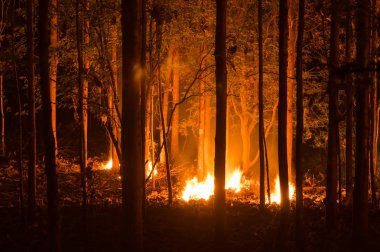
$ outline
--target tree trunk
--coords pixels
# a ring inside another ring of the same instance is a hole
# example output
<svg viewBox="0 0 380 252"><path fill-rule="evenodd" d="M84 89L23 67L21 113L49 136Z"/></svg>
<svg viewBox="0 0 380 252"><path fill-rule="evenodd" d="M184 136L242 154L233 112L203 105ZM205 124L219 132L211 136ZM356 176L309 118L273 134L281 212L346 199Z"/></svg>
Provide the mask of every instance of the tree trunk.
<svg viewBox="0 0 380 252"><path fill-rule="evenodd" d="M279 20L279 92L278 137L278 152L279 174L281 197L280 224L277 243L276 241L276 250L278 251L286 249L286 243L289 224L289 210L290 206L289 197L288 171L287 132L287 119L288 105L287 90L288 92L287 83L288 51L289 30L288 21L288 12L289 4L288 0L280 1Z"/></svg>
<svg viewBox="0 0 380 252"><path fill-rule="evenodd" d="M83 26L83 13L81 7L80 0L76 0L76 15L77 49L78 75L78 89L79 109L80 143L80 166L81 176L82 198L82 204L84 212L86 212L87 202L86 172L87 162L87 100L87 83L83 79L84 72L86 68L83 61L83 40L82 33L85 34L84 30L86 25ZM82 4L86 7L86 3Z"/></svg>
<svg viewBox="0 0 380 252"><path fill-rule="evenodd" d="M368 235L368 193L369 159L369 146L368 142L369 136L369 85L369 71L368 71L370 36L370 27L369 22L370 4L370 0L363 0L358 2L357 11L358 15L357 38L357 66L359 70L357 74L356 90L357 117L356 128L356 147L355 182L353 202L353 236L356 247L366 250L366 242Z"/></svg>
<svg viewBox="0 0 380 252"><path fill-rule="evenodd" d="M352 155L353 143L353 100L354 92L353 81L353 77L351 73L347 71L346 76L346 81L347 85L346 92L346 172L346 205L348 206L352 204L352 179L353 159ZM346 36L346 42L345 61L346 65L352 64L354 60L353 50L354 46L352 20L352 13L351 9L352 7L351 0L346 0L345 2L346 18L345 22Z"/></svg>
<svg viewBox="0 0 380 252"><path fill-rule="evenodd" d="M161 58L162 34L162 21L160 16L158 21L157 19L157 58L159 63L157 67L158 73L158 89L159 105L159 109L161 125L161 138L164 149L164 152L160 152L163 157L163 161L160 157L161 162L165 162L168 187L168 205L171 206L172 204L172 190L171 181L170 162L167 143L166 129L168 102L168 93L166 92L163 93L162 87L161 72L160 58Z"/></svg>
<svg viewBox="0 0 380 252"><path fill-rule="evenodd" d="M126 241L128 248L132 251L143 251L143 224L142 220L143 214L143 203L144 185L143 181L144 175L144 168L141 161L143 157L142 149L141 122L141 77L140 73L141 69L142 23L142 4L140 0L122 0L122 35L123 39L122 52L123 71L122 84L122 132L121 136L122 158L121 164L122 186L122 200L124 212L123 224L126 231Z"/></svg>
<svg viewBox="0 0 380 252"><path fill-rule="evenodd" d="M118 33L117 24L119 19L116 19L115 24L112 25L111 36L112 45L111 46L111 63L113 78L113 90L109 95L111 100L110 105L111 117L113 128L113 133L117 139L119 135L118 125L119 121L117 112L118 100L118 77L117 54L117 49ZM113 169L118 171L119 167L119 162L115 146L111 145L110 156L113 162Z"/></svg>
<svg viewBox="0 0 380 252"><path fill-rule="evenodd" d="M34 60L34 0L27 1L27 41L28 73L28 92L29 108L28 112L29 116L29 152L28 175L28 220L30 224L33 223L35 217L36 199L36 169L35 165L36 161L36 124L35 101L35 82L34 75L35 77Z"/></svg>
<svg viewBox="0 0 380 252"><path fill-rule="evenodd" d="M56 91L57 77L58 55L58 0L50 0L50 48L51 56L49 60L50 76L49 75L50 91L50 96L52 111L52 124L54 136L56 140L55 143L56 155L58 152L57 134L56 127Z"/></svg>
<svg viewBox="0 0 380 252"><path fill-rule="evenodd" d="M304 0L299 0L299 11L297 45L296 70L297 94L297 105L296 103L297 111L297 117L296 140L296 241L297 251L304 251L304 238L303 231L304 233L303 216L303 173L304 175L302 159L303 161L303 151L302 146L303 140L304 120L303 109L304 111L303 102L303 58L303 46L304 42L303 38L304 30L304 20L305 4Z"/></svg>
<svg viewBox="0 0 380 252"><path fill-rule="evenodd" d="M288 61L287 74L288 78L287 91L287 98L288 102L287 107L287 144L288 166L288 175L290 180L292 175L293 141L293 97L295 82L295 71L296 53L297 31L297 0L289 0L289 15L288 20L289 24L289 31L288 54Z"/></svg>
<svg viewBox="0 0 380 252"><path fill-rule="evenodd" d="M25 215L24 192L24 187L23 164L22 160L23 154L23 148L22 144L23 140L22 114L21 88L19 81L19 78L16 59L15 34L14 36L15 30L15 22L16 8L14 1L12 8L13 13L11 17L11 39L12 57L13 69L16 87L16 98L18 109L17 108L18 118L18 147L18 156L17 160L18 164L17 163L19 175L19 198L20 214L22 218L23 223L25 224Z"/></svg>
<svg viewBox="0 0 380 252"><path fill-rule="evenodd" d="M179 68L179 50L176 49L174 54L173 55L173 60L172 67L173 73L172 92L173 100L173 104L176 104L180 99ZM174 112L172 120L171 146L171 157L174 158L174 159L178 157L179 151L179 122L180 124L179 117L179 111L177 108Z"/></svg>
<svg viewBox="0 0 380 252"><path fill-rule="evenodd" d="M260 164L260 207L264 208L265 204L265 173L264 152L264 139L265 135L264 130L264 114L263 109L264 111L263 96L263 35L262 4L262 0L258 0L258 29L259 33L258 37L259 53L259 142Z"/></svg>
<svg viewBox="0 0 380 252"><path fill-rule="evenodd" d="M338 0L333 0L332 5L331 35L330 42L330 58L328 90L329 98L329 113L328 136L328 151L327 170L326 193L326 225L329 232L334 231L336 225L337 205L337 135L339 134L337 126L338 125L337 120L338 113L337 112L337 90L336 85L338 85L339 77L337 74L337 70L339 66L339 8L340 8Z"/></svg>
<svg viewBox="0 0 380 252"><path fill-rule="evenodd" d="M214 184L215 197L214 202L214 219L215 217L214 229L216 242L220 245L223 243L223 239L225 235L225 178L226 146L226 120L227 98L227 80L226 57L226 10L227 0L216 0L216 25L215 48L216 78L216 124L215 147Z"/></svg>
<svg viewBox="0 0 380 252"><path fill-rule="evenodd" d="M43 133L45 154L45 169L47 180L47 195L48 205L49 227L48 231L49 251L57 252L61 251L60 236L59 214L58 207L58 187L56 173L56 157L55 138L52 123L52 109L50 97L49 64L49 51L48 47L49 43L48 28L48 9L49 1L39 1L39 22L38 26L39 32L39 57L40 79L41 88L42 110L44 134Z"/></svg>
<svg viewBox="0 0 380 252"><path fill-rule="evenodd" d="M198 130L198 174L199 178L203 179L207 174L207 172L205 169L204 149L205 145L205 137L204 133L205 129L205 83L203 79L203 78L202 74L199 78L199 110L198 123L199 121ZM202 42L200 48L200 63L204 56L205 44L206 43ZM203 68L203 66L200 67Z"/></svg>
<svg viewBox="0 0 380 252"><path fill-rule="evenodd" d="M4 103L4 76L2 72L0 74L0 105L1 123L1 134L0 151L3 157L4 156L5 156L6 151L5 142L5 122Z"/></svg>

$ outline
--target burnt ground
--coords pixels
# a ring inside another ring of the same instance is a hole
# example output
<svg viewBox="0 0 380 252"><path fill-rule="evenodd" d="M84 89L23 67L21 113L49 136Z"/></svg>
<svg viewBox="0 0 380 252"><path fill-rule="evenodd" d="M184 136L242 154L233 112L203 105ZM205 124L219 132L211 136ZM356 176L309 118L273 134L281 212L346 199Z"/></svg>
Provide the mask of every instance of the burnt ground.
<svg viewBox="0 0 380 252"><path fill-rule="evenodd" d="M82 217L80 185L80 179L77 166L71 162L60 158L58 172L60 199L61 227L63 251L129 251L122 245L125 235L122 231L121 222L121 207L120 203L121 187L117 173L95 169L101 165L97 159L92 160L94 169L92 176L90 194L91 202L86 229ZM152 194L148 184L148 200L146 204L144 240L146 251L213 251L216 247L213 241L212 216L212 201L192 201L188 203L177 199L171 208L166 206L166 192L164 182L158 178L157 185L157 192ZM12 161L9 166L1 168L0 173L0 251L8 252L17 251L47 251L47 223L45 203L45 177L42 169L38 169L38 211L37 222L24 228L20 213L18 201L18 174ZM229 194L227 205L227 222L228 234L222 247L224 251L274 251L273 247L276 239L279 221L279 207L275 205L269 205L263 210L259 209L255 195L248 192L244 192L233 197ZM305 196L305 237L307 251L351 251L352 246L351 223L351 210L340 210L340 217L338 221L338 230L335 236L327 236L325 231L324 220L323 194L320 187L308 187ZM380 211L372 209L370 215L370 239L369 243L370 251L380 251ZM291 250L295 250L294 219L294 205L292 205L291 224L288 234L288 245ZM175 190L178 199L180 185Z"/></svg>

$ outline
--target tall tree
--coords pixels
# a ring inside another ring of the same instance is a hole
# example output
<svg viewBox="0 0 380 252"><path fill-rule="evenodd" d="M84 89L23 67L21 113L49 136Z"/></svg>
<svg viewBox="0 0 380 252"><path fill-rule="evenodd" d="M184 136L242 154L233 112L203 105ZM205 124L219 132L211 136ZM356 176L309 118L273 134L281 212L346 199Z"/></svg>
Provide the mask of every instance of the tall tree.
<svg viewBox="0 0 380 252"><path fill-rule="evenodd" d="M264 139L265 135L264 130L264 114L263 109L264 111L263 96L263 28L262 11L263 13L262 6L262 0L258 0L258 30L259 34L258 38L259 52L259 142L260 164L260 206L264 208L265 202L265 173L264 152Z"/></svg>
<svg viewBox="0 0 380 252"><path fill-rule="evenodd" d="M173 55L172 69L173 73L172 88L173 104L176 104L180 99L180 86L179 80L180 82L179 67L179 51L177 46L176 48ZM178 109L173 113L172 122L171 144L171 156L172 158L176 158L179 153L179 127L180 113Z"/></svg>
<svg viewBox="0 0 380 252"><path fill-rule="evenodd" d="M338 134L337 123L337 86L339 82L339 76L337 72L339 65L339 16L340 6L338 0L333 0L332 3L331 31L330 44L329 67L328 93L329 97L328 134L328 151L327 170L326 193L326 225L328 230L331 231L335 228L336 223L337 205L337 138Z"/></svg>
<svg viewBox="0 0 380 252"><path fill-rule="evenodd" d="M358 69L356 87L357 120L356 125L356 141L355 174L355 182L353 202L353 236L357 248L362 247L365 251L366 240L368 236L368 190L369 168L369 145L368 141L369 137L369 108L370 104L369 97L369 88L370 84L369 75L369 58L370 36L370 26L369 22L370 4L370 0L363 0L358 2L357 9L357 65Z"/></svg>
<svg viewBox="0 0 380 252"><path fill-rule="evenodd" d="M47 180L47 193L48 205L49 227L48 233L49 239L49 251L53 251L56 252L61 251L60 237L58 202L58 187L56 173L56 161L55 140L52 122L52 110L50 97L49 64L49 55L48 14L49 0L39 0L39 22L38 26L39 38L39 55L40 77L41 91L43 124L44 132L43 136L44 140L45 158L45 169Z"/></svg>
<svg viewBox="0 0 380 252"><path fill-rule="evenodd" d="M198 175L200 178L204 178L206 176L207 172L205 156L205 121L207 120L205 117L205 82L202 75L199 78L199 108L198 123L199 121L198 128ZM202 65L205 49L205 42L202 42L200 48L200 61ZM201 68L204 66L200 66Z"/></svg>
<svg viewBox="0 0 380 252"><path fill-rule="evenodd" d="M58 153L57 128L56 130L56 93L57 77L58 55L58 0L50 0L49 12L50 16L50 39L49 43L51 56L49 60L49 68L50 74L49 78L50 86L50 97L52 109L52 123L54 135L56 141L55 142L56 153Z"/></svg>
<svg viewBox="0 0 380 252"><path fill-rule="evenodd" d="M111 49L111 62L112 76L113 74L112 81L112 86L111 86L108 94L109 104L109 109L111 117L112 123L111 123L114 136L117 139L119 135L118 125L119 119L117 111L118 102L118 96L117 98L118 90L118 73L117 54L117 50L118 34L117 25L120 18L115 18L114 22L111 27L111 42L112 40ZM112 165L114 170L119 169L119 162L116 149L112 142L110 138L110 158L112 158Z"/></svg>
<svg viewBox="0 0 380 252"><path fill-rule="evenodd" d="M296 68L297 96L296 106L297 108L297 117L296 140L296 233L297 251L304 251L303 218L303 162L302 164L303 154L302 146L303 140L304 121L303 110L304 110L303 103L303 54L303 44L304 24L305 0L299 0L299 11L297 45Z"/></svg>
<svg viewBox="0 0 380 252"><path fill-rule="evenodd" d="M29 152L28 175L28 219L29 223L33 222L35 216L36 198L36 170L35 166L36 162L36 124L35 101L35 84L34 49L34 0L27 1L27 34L28 68L28 86L29 112Z"/></svg>
<svg viewBox="0 0 380 252"><path fill-rule="evenodd" d="M352 203L352 179L353 159L352 155L353 143L353 98L354 98L353 75L347 70L346 77L346 81L347 85L346 90L346 146L346 168L345 172L346 174L346 204L351 205ZM345 45L346 49L345 54L345 64L348 66L353 64L354 58L354 50L352 50L354 43L354 39L352 23L352 0L345 0L345 11L346 9L345 28L346 38Z"/></svg>
<svg viewBox="0 0 380 252"><path fill-rule="evenodd" d="M122 133L121 141L122 157L121 164L122 186L122 200L124 212L123 224L126 229L126 242L131 251L143 251L143 224L142 219L143 215L144 173L144 167L141 161L143 157L141 122L141 81L141 69L142 23L142 5L141 0L122 0L122 69Z"/></svg>
<svg viewBox="0 0 380 252"><path fill-rule="evenodd" d="M288 104L287 93L287 78L288 56L288 45L289 33L288 18L289 0L284 0L280 1L279 18L279 87L278 132L278 151L279 175L281 196L280 225L276 247L278 251L280 250L287 249L285 245L286 241L289 223L289 210L290 206L289 197L288 171L287 133L287 108Z"/></svg>
<svg viewBox="0 0 380 252"><path fill-rule="evenodd" d="M80 167L81 175L82 197L82 206L86 212L87 198L86 173L87 159L87 110L86 112L87 104L87 82L84 81L83 77L85 69L83 58L83 38L82 34L84 34L83 15L81 5L82 7L82 3L86 8L86 3L80 0L76 0L76 15L77 49L78 75L78 85L79 113L80 139Z"/></svg>
<svg viewBox="0 0 380 252"><path fill-rule="evenodd" d="M216 81L216 124L215 147L215 157L214 174L215 178L214 182L215 184L214 188L215 192L214 207L214 214L215 221L214 226L215 236L217 241L222 241L225 234L225 173L226 151L226 126L227 94L227 80L226 57L226 10L227 0L217 0L216 5L216 26L215 45Z"/></svg>
<svg viewBox="0 0 380 252"><path fill-rule="evenodd" d="M287 74L288 78L287 91L287 144L288 166L289 175L291 178L292 172L293 144L293 103L294 99L293 98L295 82L295 71L296 53L297 31L297 0L289 0L289 11L288 20L289 30L288 53L288 59Z"/></svg>

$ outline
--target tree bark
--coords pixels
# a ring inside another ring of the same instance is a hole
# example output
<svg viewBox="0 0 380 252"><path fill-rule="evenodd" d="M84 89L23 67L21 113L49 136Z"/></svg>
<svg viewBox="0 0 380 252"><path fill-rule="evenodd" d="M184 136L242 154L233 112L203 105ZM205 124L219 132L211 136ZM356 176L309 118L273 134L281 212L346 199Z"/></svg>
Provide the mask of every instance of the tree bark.
<svg viewBox="0 0 380 252"><path fill-rule="evenodd" d="M41 90L42 108L43 124L44 132L43 136L44 140L45 158L45 169L47 180L47 193L48 205L49 227L48 231L49 251L57 252L61 251L60 236L59 214L58 207L58 187L56 173L56 157L55 138L52 123L52 109L50 97L49 64L49 55L48 16L48 11L49 1L45 0L41 0L39 3L39 22L38 26L39 32L39 55L40 77Z"/></svg>
<svg viewBox="0 0 380 252"><path fill-rule="evenodd" d="M278 126L278 150L279 174L281 197L280 224L277 242L276 243L276 250L278 251L287 250L286 246L287 234L289 227L289 210L290 206L289 197L288 170L287 131L288 93L287 82L288 54L288 47L289 33L288 18L289 0L280 1L279 18L279 103Z"/></svg>
<svg viewBox="0 0 380 252"><path fill-rule="evenodd" d="M225 235L225 178L226 146L226 120L227 98L227 80L226 57L226 10L227 0L216 0L216 30L215 43L216 83L216 125L215 146L214 185L215 196L214 203L214 229L216 241L221 244Z"/></svg>
<svg viewBox="0 0 380 252"><path fill-rule="evenodd" d="M331 36L330 40L329 71L328 94L329 94L329 108L328 141L327 179L326 184L326 226L329 232L333 232L336 226L337 204L337 135L339 134L337 126L338 125L337 120L338 113L337 112L337 90L336 86L339 82L339 77L337 74L337 70L339 67L339 12L340 5L338 0L333 0L332 5Z"/></svg>
<svg viewBox="0 0 380 252"><path fill-rule="evenodd" d="M141 81L141 69L142 23L142 5L141 0L122 0L122 35L123 39L122 52L123 73L122 82L122 132L121 136L122 158L121 164L122 184L122 200L124 212L123 224L126 231L126 243L131 251L143 251L143 205L144 185L143 181L144 175L144 168L141 161L143 157L142 149L141 122Z"/></svg>
<svg viewBox="0 0 380 252"><path fill-rule="evenodd" d="M207 175L207 172L205 168L205 148L204 150L205 144L205 90L205 83L203 79L203 78L202 74L199 78L199 110L198 123L199 121L198 128L198 176L201 180L202 179ZM206 43L202 42L200 48L200 62L202 62L202 58L204 57L205 44ZM200 67L203 68L203 66Z"/></svg>
<svg viewBox="0 0 380 252"><path fill-rule="evenodd" d="M58 143L57 139L56 118L56 91L57 77L58 55L58 0L50 0L50 40L50 50L51 56L49 60L50 76L49 75L50 91L50 96L52 111L52 124L54 136L56 140L55 143L56 154L58 154Z"/></svg>
<svg viewBox="0 0 380 252"><path fill-rule="evenodd" d="M357 9L358 24L357 29L357 65L359 72L357 73L356 92L357 115L356 130L356 146L355 183L353 201L353 237L356 247L366 250L368 234L368 196L369 162L369 145L368 141L369 137L369 107L370 103L369 98L369 88L370 84L369 77L369 63L370 27L369 22L370 4L370 0L363 0L358 2Z"/></svg>
<svg viewBox="0 0 380 252"><path fill-rule="evenodd" d="M117 54L117 49L118 35L117 24L120 19L116 19L114 24L112 25L111 36L112 45L111 46L111 65L113 77L113 89L109 94L111 100L110 105L111 117L113 128L113 133L117 139L119 135L118 125L119 121L117 110L118 102L118 77ZM119 167L119 162L116 150L116 148L111 144L110 156L113 162L113 169L118 171Z"/></svg>
<svg viewBox="0 0 380 252"><path fill-rule="evenodd" d="M77 79L78 81L79 116L80 136L80 166L81 176L82 198L82 204L84 212L86 212L87 202L86 170L87 164L87 100L87 82L84 81L83 76L85 73L86 66L84 65L83 56L83 38L82 34L85 34L85 25L82 23L83 19L83 12L81 8L80 0L76 0L76 21L77 43L77 51L78 73ZM82 2L83 6L87 9L86 3Z"/></svg>
<svg viewBox="0 0 380 252"><path fill-rule="evenodd" d="M287 144L288 166L288 175L290 180L292 176L293 146L293 98L295 82L295 73L296 53L297 31L297 0L289 0L289 15L288 19L289 31L288 54L288 59L287 76L288 80L287 89L287 98L288 102L287 107Z"/></svg>
<svg viewBox="0 0 380 252"><path fill-rule="evenodd" d="M29 152L28 175L28 220L30 224L33 223L35 217L36 199L36 166L35 168L36 160L36 124L35 101L35 88L34 47L34 0L27 1L27 46L28 68L28 98L29 102L28 106L29 122Z"/></svg>
<svg viewBox="0 0 380 252"><path fill-rule="evenodd" d="M173 104L176 104L180 99L179 69L179 51L177 48L174 53L173 56L172 70L173 72L172 92L173 100ZM180 120L179 122L180 116L178 108L176 111L174 111L172 122L171 143L171 157L175 159L176 158L178 157L179 151L179 126Z"/></svg>
<svg viewBox="0 0 380 252"><path fill-rule="evenodd" d="M304 251L304 238L303 231L304 233L303 214L303 173L304 175L303 166L303 151L302 147L303 139L304 122L303 105L303 61L303 48L304 42L303 38L304 32L304 24L305 0L299 0L298 30L297 43L296 71L297 93L297 117L296 140L296 239L297 251Z"/></svg>
<svg viewBox="0 0 380 252"><path fill-rule="evenodd" d="M259 142L260 164L260 207L264 208L265 204L265 173L264 152L264 139L265 135L264 130L264 114L263 109L264 111L263 96L263 31L262 8L262 0L258 0L258 29L259 33L258 37L259 57Z"/></svg>
<svg viewBox="0 0 380 252"><path fill-rule="evenodd" d="M2 156L5 156L6 151L5 140L5 122L4 103L4 74L2 73L0 73L0 105L1 123L1 136L0 149Z"/></svg>

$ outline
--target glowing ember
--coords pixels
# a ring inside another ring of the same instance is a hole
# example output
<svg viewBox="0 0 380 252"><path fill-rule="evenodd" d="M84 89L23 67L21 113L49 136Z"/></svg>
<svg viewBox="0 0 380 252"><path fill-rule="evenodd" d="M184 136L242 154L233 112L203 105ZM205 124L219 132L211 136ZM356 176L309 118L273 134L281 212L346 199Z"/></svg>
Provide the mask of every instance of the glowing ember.
<svg viewBox="0 0 380 252"><path fill-rule="evenodd" d="M275 180L275 190L272 194L271 192L271 203L275 203L280 204L281 200L280 183L278 175ZM289 183L289 198L292 199L294 195L295 189L294 185L291 183Z"/></svg>
<svg viewBox="0 0 380 252"><path fill-rule="evenodd" d="M108 163L102 166L104 168L102 169L108 170L112 169L113 165L113 163L112 158L107 162Z"/></svg>
<svg viewBox="0 0 380 252"><path fill-rule="evenodd" d="M214 194L214 177L208 173L206 180L202 182L198 182L198 180L196 177L186 182L186 186L184 190L182 195L182 199L188 202L190 200L198 200L202 199L207 200ZM226 181L225 188L234 192L237 193L240 191L243 186L241 183L242 177L242 173L240 169L236 169Z"/></svg>

